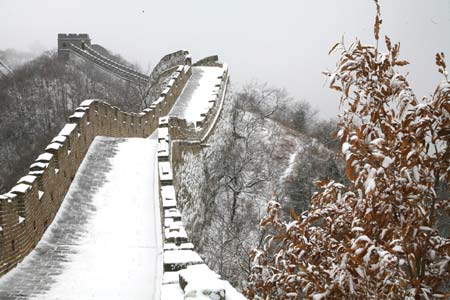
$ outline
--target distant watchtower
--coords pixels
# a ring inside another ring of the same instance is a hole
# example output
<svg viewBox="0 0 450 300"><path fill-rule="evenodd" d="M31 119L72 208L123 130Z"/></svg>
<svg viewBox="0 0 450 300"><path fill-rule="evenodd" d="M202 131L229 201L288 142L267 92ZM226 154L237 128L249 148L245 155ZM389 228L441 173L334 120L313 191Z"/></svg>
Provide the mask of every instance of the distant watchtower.
<svg viewBox="0 0 450 300"><path fill-rule="evenodd" d="M90 38L88 34L58 34L58 56L59 58L68 59L70 54L70 44L72 44L79 47L83 49L83 45L91 46L91 42Z"/></svg>

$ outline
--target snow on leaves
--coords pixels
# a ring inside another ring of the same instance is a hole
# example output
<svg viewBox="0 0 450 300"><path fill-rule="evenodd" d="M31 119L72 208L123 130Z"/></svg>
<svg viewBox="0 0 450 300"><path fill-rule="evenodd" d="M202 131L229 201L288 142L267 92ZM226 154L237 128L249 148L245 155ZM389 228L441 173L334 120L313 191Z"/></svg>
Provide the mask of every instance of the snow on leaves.
<svg viewBox="0 0 450 300"><path fill-rule="evenodd" d="M444 77L432 96L418 101L404 76L397 69L409 63L399 59L400 43L393 44L387 36L385 42L387 52L383 53L376 47L364 45L358 39L347 47L339 42L330 52L341 51L335 72L328 72L330 88L339 91L341 105L344 109L339 121L340 130L338 134L347 168L348 186L331 181L318 182L320 191L313 196L310 208L299 216L292 212L289 223L283 221L280 204L276 202L269 203L266 216L260 224L273 232L253 254L253 267L247 296L251 299L438 299L450 297L450 240L439 235L437 228L437 213L450 214L450 201L437 196L436 189L440 181L450 183L450 84L443 53L435 55L438 70ZM375 32L377 42L381 22L378 4Z"/></svg>

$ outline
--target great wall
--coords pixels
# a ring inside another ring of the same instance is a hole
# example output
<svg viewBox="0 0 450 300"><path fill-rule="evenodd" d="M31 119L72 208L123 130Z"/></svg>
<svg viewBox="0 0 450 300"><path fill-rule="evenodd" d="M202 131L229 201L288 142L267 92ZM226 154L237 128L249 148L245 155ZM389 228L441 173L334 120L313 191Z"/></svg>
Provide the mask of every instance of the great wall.
<svg viewBox="0 0 450 300"><path fill-rule="evenodd" d="M30 280L31 284L24 281L35 261L26 256L48 249L48 241L41 241L42 237L53 234L46 231L58 215L60 208L68 196L71 186L80 180L90 163L82 160L93 153L92 145L96 146L103 141L101 137L122 138L147 138L151 136L157 141L157 172L158 176L156 205L160 219L151 221L160 225L163 255L162 262L164 272L160 281L152 284L161 285L159 299L194 299L198 296L214 299L245 299L227 282L207 267L201 258L194 250L194 245L190 243L182 222L176 199L176 179L172 168L181 163L181 154L186 151L199 153L213 131L227 95L229 77L227 65L219 62L217 56L207 57L193 64L187 51L178 51L163 57L149 76L140 73L107 58L92 49L88 34L58 34L58 53L62 59L69 60L71 55L76 55L125 80L145 82L152 91L152 95L159 94L148 108L139 113L128 113L99 100L85 100L70 117L69 121L30 167L30 171L7 193L0 196L0 277L0 299L53 299L45 296L52 287L58 272L48 275L49 279ZM204 104L193 122L176 111L191 106L194 100ZM193 91L203 85L206 91L199 100ZM209 76L208 83L203 83L194 76L201 78ZM61 244L63 251L72 251L65 246ZM55 223L53 227L56 232L60 223ZM148 296L144 299L157 299ZM63 294L59 299L66 299ZM49 260L55 259L50 255ZM71 232L76 235L81 233Z"/></svg>

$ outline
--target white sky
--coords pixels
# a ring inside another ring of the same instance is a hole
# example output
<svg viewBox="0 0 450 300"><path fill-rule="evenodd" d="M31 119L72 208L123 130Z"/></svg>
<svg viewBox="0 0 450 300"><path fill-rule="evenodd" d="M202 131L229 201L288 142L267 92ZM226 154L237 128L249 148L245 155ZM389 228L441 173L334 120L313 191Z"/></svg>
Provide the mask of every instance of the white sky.
<svg viewBox="0 0 450 300"><path fill-rule="evenodd" d="M320 112L323 117L333 117L337 111L337 94L329 90L324 84L323 70L333 68L336 58L326 56L332 44L344 35L348 42L357 36L368 42L372 42L372 30L374 18L374 6L371 0L281 0L277 1L259 0L183 0L161 1L137 0L0 0L0 49L13 48L24 50L41 46L47 49L56 48L57 33L89 33L92 41L120 54L132 62L137 62L144 66L156 63L166 53L181 49L189 50L195 60L207 55L216 54L229 64L233 82L240 84L256 80L287 89L295 98L309 100ZM439 79L434 63L434 54L438 51L445 51L450 66L450 0L382 0L383 34L387 33L393 40L402 42L401 56L411 62L409 79L419 96L432 92Z"/></svg>

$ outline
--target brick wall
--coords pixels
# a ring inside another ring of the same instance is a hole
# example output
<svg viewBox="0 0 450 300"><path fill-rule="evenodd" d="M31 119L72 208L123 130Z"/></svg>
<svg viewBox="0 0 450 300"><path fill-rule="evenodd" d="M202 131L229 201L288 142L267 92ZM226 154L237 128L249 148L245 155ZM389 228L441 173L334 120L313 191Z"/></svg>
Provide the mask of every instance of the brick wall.
<svg viewBox="0 0 450 300"><path fill-rule="evenodd" d="M45 150L30 167L30 172L25 176L7 193L0 196L0 275L4 274L17 265L36 245L54 218L91 143L96 136L127 137L148 137L158 126L159 117L167 115L184 87L191 74L191 70L189 64L178 68L172 75L173 79L161 95L151 106L140 113L126 113L107 103L97 100L85 100L69 119L70 121L52 141Z"/></svg>

